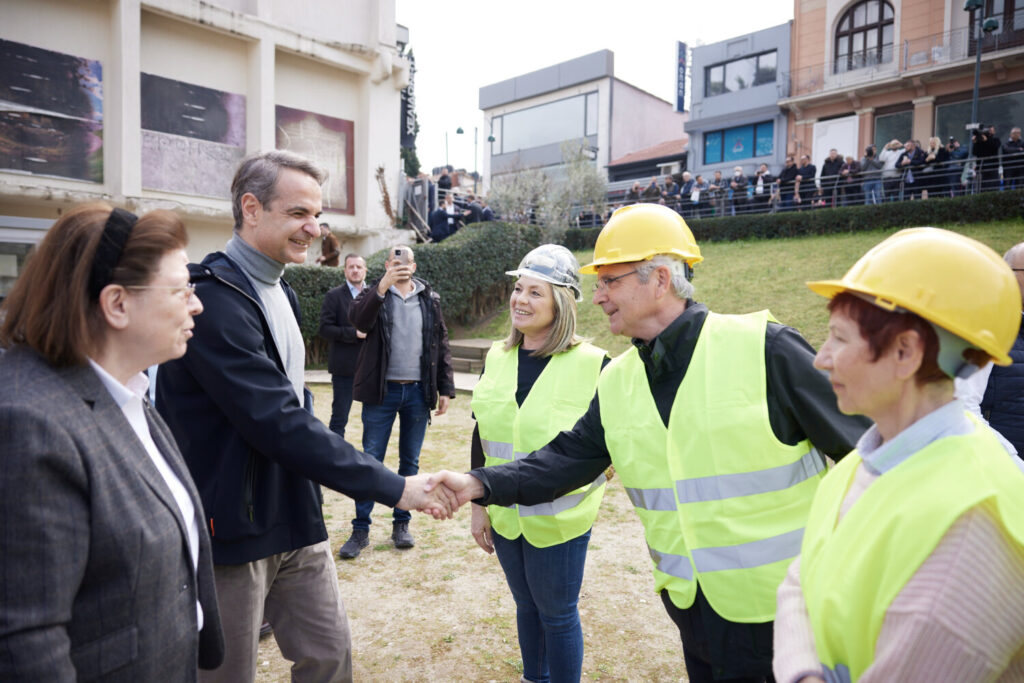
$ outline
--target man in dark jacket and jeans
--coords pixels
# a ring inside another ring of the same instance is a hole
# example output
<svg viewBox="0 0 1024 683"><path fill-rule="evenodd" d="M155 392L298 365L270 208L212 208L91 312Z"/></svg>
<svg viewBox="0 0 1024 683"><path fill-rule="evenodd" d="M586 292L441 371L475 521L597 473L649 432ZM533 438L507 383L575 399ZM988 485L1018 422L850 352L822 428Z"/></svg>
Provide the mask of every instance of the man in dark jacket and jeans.
<svg viewBox="0 0 1024 683"><path fill-rule="evenodd" d="M384 276L372 285L365 287L351 307L350 320L355 327L367 335L357 363L353 392L354 398L362 402L363 450L383 463L396 414L400 423L398 475L407 476L418 473L418 459L431 411L436 407L436 415L444 415L455 391L446 326L442 317L439 297L424 280L413 277L416 267L412 249L404 244L389 249ZM339 551L341 559L355 559L367 544L374 500L357 501L352 534ZM410 513L397 505L394 510L392 539L396 548L411 548L415 544L409 528Z"/></svg>
<svg viewBox="0 0 1024 683"><path fill-rule="evenodd" d="M156 404L175 436L201 497L211 537L215 578L225 637L225 661L218 670L200 673L201 682L254 680L259 629L265 613L284 656L293 662L294 679L343 682L352 678L350 635L322 513L320 483L357 499L371 498L386 504L419 509L433 506L422 491L426 475L405 480L356 450L312 415L312 396L304 386L304 352L297 297L281 276L287 263L304 263L308 247L320 234L322 172L308 160L277 150L244 160L232 183L235 232L224 249L190 266L191 276L208 316L196 326L185 357L159 367Z"/></svg>

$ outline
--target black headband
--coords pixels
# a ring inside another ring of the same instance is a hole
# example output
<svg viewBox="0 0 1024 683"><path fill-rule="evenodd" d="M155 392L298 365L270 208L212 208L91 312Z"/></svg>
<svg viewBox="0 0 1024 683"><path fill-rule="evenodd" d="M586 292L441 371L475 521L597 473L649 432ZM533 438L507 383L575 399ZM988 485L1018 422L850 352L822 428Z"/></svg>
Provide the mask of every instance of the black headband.
<svg viewBox="0 0 1024 683"><path fill-rule="evenodd" d="M138 219L136 215L119 208L114 208L106 222L94 256L90 273L89 286L90 300L97 300L102 289L112 281L114 271L119 261L134 225Z"/></svg>

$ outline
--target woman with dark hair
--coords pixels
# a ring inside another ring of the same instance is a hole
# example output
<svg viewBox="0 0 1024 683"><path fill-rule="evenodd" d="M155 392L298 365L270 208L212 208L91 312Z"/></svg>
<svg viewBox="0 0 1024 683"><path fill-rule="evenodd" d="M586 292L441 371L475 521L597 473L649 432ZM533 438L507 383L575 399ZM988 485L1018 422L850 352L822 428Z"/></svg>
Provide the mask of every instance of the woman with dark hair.
<svg viewBox="0 0 1024 683"><path fill-rule="evenodd" d="M200 501L180 454L164 422L148 404L146 367L184 355L195 316L203 310L188 279L185 225L172 211L154 211L140 218L102 203L72 208L53 225L35 251L3 305L0 344L8 348L0 359L0 568L4 595L0 618L0 680L81 680L194 681L199 667L214 668L222 661L223 644L212 571L210 545Z"/></svg>
<svg viewBox="0 0 1024 683"><path fill-rule="evenodd" d="M485 370L473 393L472 406L477 422L472 441L472 467L498 465L540 448L562 430L570 429L589 406L607 354L576 335L576 303L581 295L577 260L564 246L548 244L535 248L522 259L518 269L505 274L517 278L510 300L511 331L506 339L493 344L485 360ZM603 474L591 484L545 504L509 507L472 505L472 535L480 547L488 553L496 552L517 607L517 627L523 666L523 680L538 683L578 682L582 676L583 636L577 607L591 529L603 497L605 478Z"/></svg>
<svg viewBox="0 0 1024 683"><path fill-rule="evenodd" d="M815 366L828 373L842 413L868 415L875 423L822 482L813 501L800 552L779 589L775 633L774 673L780 683L800 681L1024 681L1024 474L1021 462L1006 452L992 431L954 399L954 378L968 376L990 360L1005 366L1020 324L1021 294L1011 268L990 248L962 235L932 228L901 230L872 249L840 280L807 283L813 291L830 299L829 336L816 357Z"/></svg>

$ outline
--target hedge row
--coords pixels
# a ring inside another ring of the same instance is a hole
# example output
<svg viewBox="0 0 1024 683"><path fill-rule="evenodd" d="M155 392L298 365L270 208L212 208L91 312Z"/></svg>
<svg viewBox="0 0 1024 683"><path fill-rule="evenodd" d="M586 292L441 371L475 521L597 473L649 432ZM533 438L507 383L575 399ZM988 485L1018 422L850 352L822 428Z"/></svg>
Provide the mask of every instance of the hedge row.
<svg viewBox="0 0 1024 683"><path fill-rule="evenodd" d="M1019 216L1024 208L1024 191L1016 190L950 198L897 202L875 205L829 208L768 214L752 214L729 217L686 220L698 242L713 241L732 241L751 238L769 238L819 235L880 229L945 224L960 224L1009 219ZM572 250L592 249L600 229L568 229L564 242Z"/></svg>
<svg viewBox="0 0 1024 683"><path fill-rule="evenodd" d="M428 281L441 297L442 309L446 322L461 324L473 322L504 304L510 292L512 281L504 273L517 267L522 257L542 241L541 228L493 221L470 225L439 244L411 245L415 252L418 276ZM299 296L302 322L301 329L307 350L307 364L319 364L326 362L326 344L317 334L323 297L328 290L345 282L343 268L309 266L290 266L284 276ZM367 257L367 284L383 276L386 249Z"/></svg>

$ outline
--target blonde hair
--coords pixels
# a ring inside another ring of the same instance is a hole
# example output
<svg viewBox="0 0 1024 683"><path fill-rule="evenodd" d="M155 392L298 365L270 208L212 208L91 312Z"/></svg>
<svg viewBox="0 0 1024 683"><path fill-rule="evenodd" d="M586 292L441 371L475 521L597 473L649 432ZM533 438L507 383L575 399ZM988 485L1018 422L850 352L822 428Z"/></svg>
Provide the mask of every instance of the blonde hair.
<svg viewBox="0 0 1024 683"><path fill-rule="evenodd" d="M568 350L586 340L576 334L577 312L575 294L570 288L545 282L544 284L550 288L554 304L554 318L550 326L547 337L542 345L529 354L534 357L548 357ZM504 351L510 351L521 345L525 335L510 324L511 329L504 341Z"/></svg>

